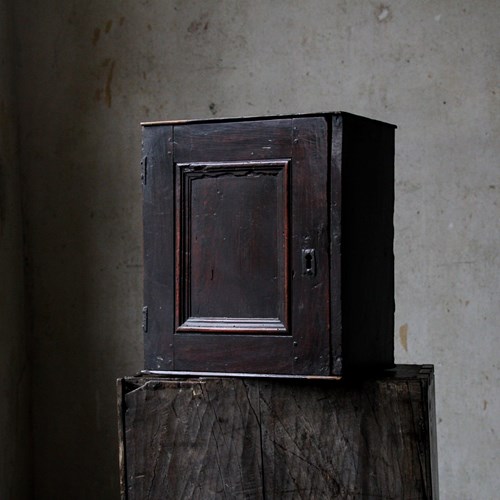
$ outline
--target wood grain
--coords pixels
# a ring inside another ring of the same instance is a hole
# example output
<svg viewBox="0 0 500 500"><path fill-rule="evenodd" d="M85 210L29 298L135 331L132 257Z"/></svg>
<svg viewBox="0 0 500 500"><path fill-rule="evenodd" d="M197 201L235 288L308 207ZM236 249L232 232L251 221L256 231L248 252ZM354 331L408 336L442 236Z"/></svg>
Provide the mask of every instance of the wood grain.
<svg viewBox="0 0 500 500"><path fill-rule="evenodd" d="M262 497L260 434L257 412L259 402L255 387L227 379L208 381L164 381L146 380L126 383L124 402L125 433L127 462L126 488L128 500L161 499L258 498Z"/></svg>
<svg viewBox="0 0 500 500"><path fill-rule="evenodd" d="M293 120L294 141L292 175L293 175L291 200L293 234L291 247L292 257L292 319L294 343L294 374L306 374L325 375L330 373L330 327L329 278L328 189L328 122L323 116L313 118L297 118ZM313 249L315 253L316 271L313 275L303 275L302 249Z"/></svg>
<svg viewBox="0 0 500 500"><path fill-rule="evenodd" d="M175 162L197 162L242 160L242 161L277 158L291 158L291 119L278 119L276 120L266 120L204 123L196 124L187 124L175 127Z"/></svg>
<svg viewBox="0 0 500 500"><path fill-rule="evenodd" d="M287 249L288 221L287 186L289 161L260 161L247 162L222 162L177 164L178 173L177 178L178 187L177 212L184 215L180 232L182 236L180 252L182 256L180 277L177 281L182 288L177 294L180 300L178 331L239 332L286 332L287 318ZM270 329L267 321L260 327L256 318L280 320L281 330ZM194 321L209 318L214 321L206 321L203 329L193 326ZM217 318L231 320L231 325L226 321L215 322ZM249 318L253 319L251 328L245 328L249 323Z"/></svg>
<svg viewBox="0 0 500 500"><path fill-rule="evenodd" d="M220 498L253 499L320 499L327 498L350 499L438 499L433 374L432 366L422 366L400 366L369 378L334 381L279 380L228 378L173 379L142 377L122 379L120 383L122 442L125 459L122 463L124 482L124 499L213 499Z"/></svg>
<svg viewBox="0 0 500 500"><path fill-rule="evenodd" d="M172 150L172 136L173 130L171 126L145 128L143 132L143 156L146 160L147 168L143 190L144 250L144 303L148 308L147 330L144 334L145 366L150 366L160 370L168 370L174 367L173 339L174 327L174 309L165 305L174 303L175 284L174 279L174 204L175 195Z"/></svg>

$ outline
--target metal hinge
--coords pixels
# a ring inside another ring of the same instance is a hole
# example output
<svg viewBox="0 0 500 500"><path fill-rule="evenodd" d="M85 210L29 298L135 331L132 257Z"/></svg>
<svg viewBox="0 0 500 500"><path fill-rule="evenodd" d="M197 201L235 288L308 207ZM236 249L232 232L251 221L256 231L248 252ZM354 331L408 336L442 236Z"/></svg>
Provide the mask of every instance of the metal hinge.
<svg viewBox="0 0 500 500"><path fill-rule="evenodd" d="M146 333L148 330L148 306L144 306L142 309L142 328L144 333Z"/></svg>
<svg viewBox="0 0 500 500"><path fill-rule="evenodd" d="M141 176L142 184L145 185L147 184L147 156L144 156L141 161Z"/></svg>

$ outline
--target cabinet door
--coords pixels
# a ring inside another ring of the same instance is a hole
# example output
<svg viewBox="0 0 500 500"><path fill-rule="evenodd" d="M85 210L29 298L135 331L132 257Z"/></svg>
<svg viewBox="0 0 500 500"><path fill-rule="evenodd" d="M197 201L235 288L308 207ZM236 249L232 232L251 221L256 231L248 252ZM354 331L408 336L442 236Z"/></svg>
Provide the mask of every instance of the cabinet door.
<svg viewBox="0 0 500 500"><path fill-rule="evenodd" d="M164 325L154 322L150 314L150 330L146 335L165 337L152 342L152 348L158 351L149 355L150 369L255 373L328 374L330 369L329 338L328 199L327 123L323 118L306 118L176 125L169 129L171 145L164 145L164 186L168 185L168 208L164 199L155 202L164 204L158 209L165 219L165 242L170 247L158 260L166 270L172 290L164 293L165 303L153 306L163 319Z"/></svg>

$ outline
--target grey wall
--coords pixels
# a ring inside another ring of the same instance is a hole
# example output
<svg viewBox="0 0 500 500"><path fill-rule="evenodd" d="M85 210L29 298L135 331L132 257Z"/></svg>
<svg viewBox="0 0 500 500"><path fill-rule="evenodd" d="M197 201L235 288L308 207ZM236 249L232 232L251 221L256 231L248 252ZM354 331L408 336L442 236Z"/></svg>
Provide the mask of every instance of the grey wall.
<svg viewBox="0 0 500 500"><path fill-rule="evenodd" d="M30 491L31 474L29 460L30 433L29 424L29 366L27 358L25 306L20 178L17 145L17 129L16 102L14 74L14 42L12 28L12 15L8 0L0 0L0 499L25 499Z"/></svg>
<svg viewBox="0 0 500 500"><path fill-rule="evenodd" d="M141 120L304 112L341 109L398 124L395 221L397 361L436 364L441 497L446 498L495 498L500 487L498 472L499 427L498 368L499 338L499 193L498 136L499 3L495 0L376 1L152 0L28 0L16 6L19 47L20 132L29 273L33 297L33 415L36 498L115 498L118 490L114 379L142 368L140 317L142 287L141 212L139 169Z"/></svg>

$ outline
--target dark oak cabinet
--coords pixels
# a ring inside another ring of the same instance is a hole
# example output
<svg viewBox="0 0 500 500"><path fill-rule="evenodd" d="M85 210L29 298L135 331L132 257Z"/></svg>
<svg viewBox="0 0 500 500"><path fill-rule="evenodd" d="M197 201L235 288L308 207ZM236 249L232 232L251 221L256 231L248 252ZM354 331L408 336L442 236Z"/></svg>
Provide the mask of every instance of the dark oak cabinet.
<svg viewBox="0 0 500 500"><path fill-rule="evenodd" d="M345 113L326 113L313 115L178 122L143 123L144 263L144 329L146 370L157 372L204 372L331 376L344 374L346 370L393 365L394 286L393 281L394 126Z"/></svg>

